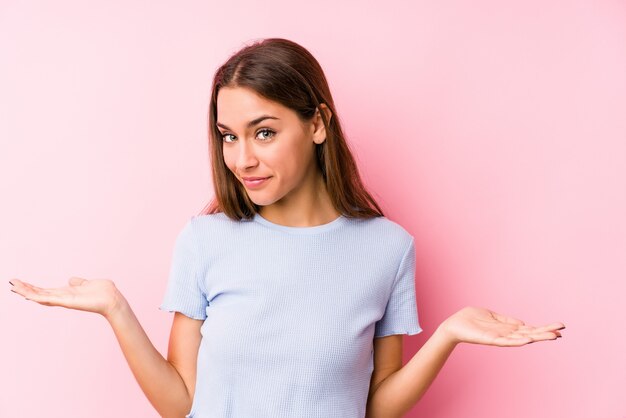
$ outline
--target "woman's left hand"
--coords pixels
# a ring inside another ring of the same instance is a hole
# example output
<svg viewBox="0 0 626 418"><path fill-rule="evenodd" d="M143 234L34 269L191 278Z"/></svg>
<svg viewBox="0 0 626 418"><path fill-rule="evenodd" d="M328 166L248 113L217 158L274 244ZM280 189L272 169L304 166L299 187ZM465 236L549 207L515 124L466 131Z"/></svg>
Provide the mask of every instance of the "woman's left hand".
<svg viewBox="0 0 626 418"><path fill-rule="evenodd" d="M549 340L554 340L562 336L558 330L565 329L565 324L558 322L538 327L525 325L523 321L496 313L487 309L474 307L465 307L445 320L439 327L454 344L462 342L477 344L499 346L520 346L538 341Z"/></svg>

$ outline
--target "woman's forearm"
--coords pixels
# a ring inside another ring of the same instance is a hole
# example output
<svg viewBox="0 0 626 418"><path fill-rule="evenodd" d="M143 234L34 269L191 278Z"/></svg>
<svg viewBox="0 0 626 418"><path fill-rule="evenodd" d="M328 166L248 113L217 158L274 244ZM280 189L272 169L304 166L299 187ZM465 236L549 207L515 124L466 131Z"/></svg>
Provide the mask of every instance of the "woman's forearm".
<svg viewBox="0 0 626 418"><path fill-rule="evenodd" d="M191 408L193 396L175 367L158 352L149 339L126 300L110 279L94 279L90 280L78 277L69 277L68 286L44 289L15 278L9 281L13 288L13 292L37 303L48 306L59 306L72 309L100 314L108 321L112 328L131 370L144 393L160 415L166 418L174 417L179 418L185 415Z"/></svg>
<svg viewBox="0 0 626 418"><path fill-rule="evenodd" d="M173 417L181 418L187 414L191 407L192 397L188 392L186 385L174 366L161 355L151 342L125 298L120 293L118 302L115 309L105 317L110 324L133 374L149 401L160 415L164 418Z"/></svg>
<svg viewBox="0 0 626 418"><path fill-rule="evenodd" d="M445 363L457 344L439 327L431 337L413 357L410 361L399 370L385 378L369 398L367 406L367 418L400 418L419 400L429 387Z"/></svg>

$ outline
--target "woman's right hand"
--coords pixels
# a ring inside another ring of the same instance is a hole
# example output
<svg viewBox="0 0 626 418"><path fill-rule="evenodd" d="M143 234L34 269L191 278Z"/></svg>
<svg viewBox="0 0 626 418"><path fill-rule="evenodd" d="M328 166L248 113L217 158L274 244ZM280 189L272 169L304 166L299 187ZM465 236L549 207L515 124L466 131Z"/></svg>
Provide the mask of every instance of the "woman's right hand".
<svg viewBox="0 0 626 418"><path fill-rule="evenodd" d="M123 297L116 287L113 281L106 279L95 279L89 280L77 277L72 277L68 280L69 286L54 288L41 288L17 279L10 280L9 283L13 285L12 291L21 295L27 299L48 306L59 306L67 308L97 313L107 317L122 303Z"/></svg>

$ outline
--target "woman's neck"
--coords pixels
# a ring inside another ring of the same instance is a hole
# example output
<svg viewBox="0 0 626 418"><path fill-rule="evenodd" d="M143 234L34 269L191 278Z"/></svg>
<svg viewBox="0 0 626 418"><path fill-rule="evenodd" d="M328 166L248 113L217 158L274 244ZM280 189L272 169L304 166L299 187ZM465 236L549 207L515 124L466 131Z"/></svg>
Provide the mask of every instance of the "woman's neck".
<svg viewBox="0 0 626 418"><path fill-rule="evenodd" d="M296 196L292 196L288 199L284 198L271 205L260 207L259 214L264 218L272 222L280 225L298 227L305 227L316 226L326 224L336 219L340 214L334 207L331 200L320 172L320 175L309 189L309 193L301 193Z"/></svg>

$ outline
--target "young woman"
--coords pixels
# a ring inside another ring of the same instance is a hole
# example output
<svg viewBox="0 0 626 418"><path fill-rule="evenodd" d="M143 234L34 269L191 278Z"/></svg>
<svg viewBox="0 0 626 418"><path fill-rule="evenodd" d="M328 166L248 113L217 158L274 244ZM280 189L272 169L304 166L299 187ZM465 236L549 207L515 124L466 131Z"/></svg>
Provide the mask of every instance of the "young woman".
<svg viewBox="0 0 626 418"><path fill-rule="evenodd" d="M461 342L502 346L517 346L560 337L561 322L538 328L482 308L465 308L446 319L407 364L402 365L402 336L420 333L414 288L415 254L412 236L403 228L386 217L363 185L346 141L324 73L315 58L299 44L274 37L248 46L233 55L215 74L209 112L209 134L215 198L204 212L189 219L176 238L167 290L160 309L175 312L166 360L153 346L124 297L111 280L71 277L67 287L46 290L13 278L13 291L37 303L99 313L109 321L133 374L150 402L162 417L228 418L296 417L400 417L421 398L457 344Z"/></svg>

